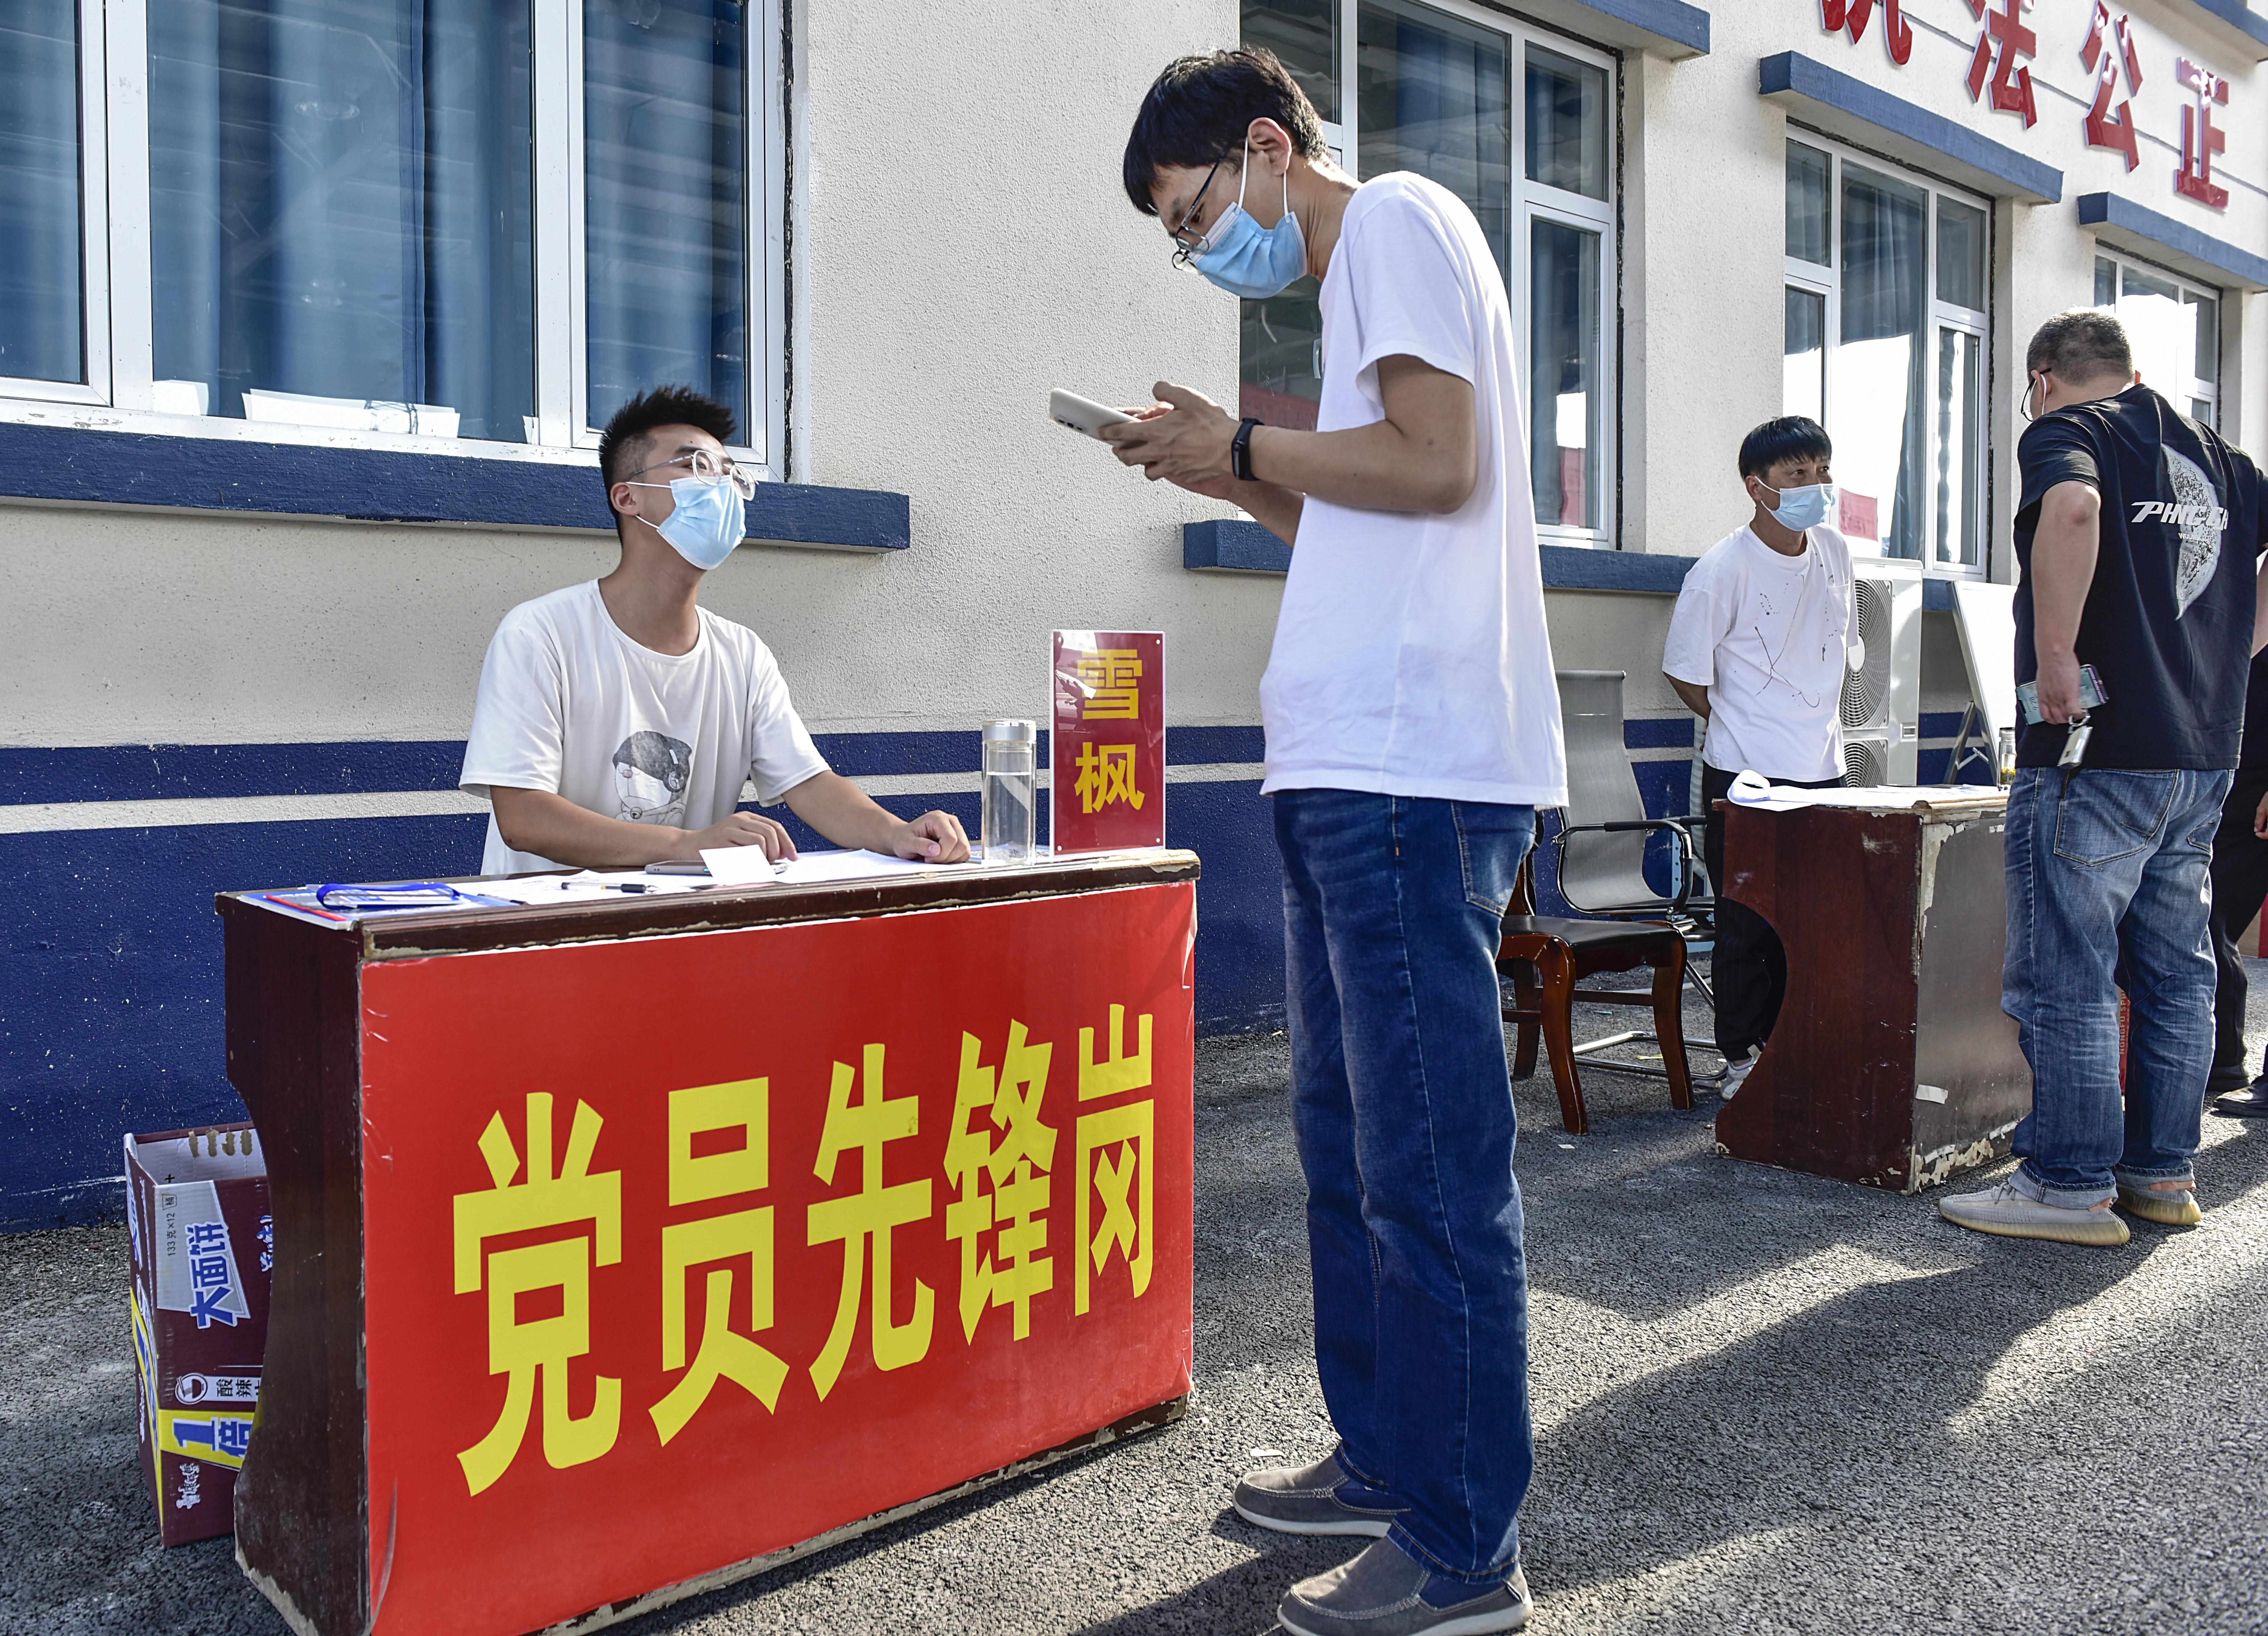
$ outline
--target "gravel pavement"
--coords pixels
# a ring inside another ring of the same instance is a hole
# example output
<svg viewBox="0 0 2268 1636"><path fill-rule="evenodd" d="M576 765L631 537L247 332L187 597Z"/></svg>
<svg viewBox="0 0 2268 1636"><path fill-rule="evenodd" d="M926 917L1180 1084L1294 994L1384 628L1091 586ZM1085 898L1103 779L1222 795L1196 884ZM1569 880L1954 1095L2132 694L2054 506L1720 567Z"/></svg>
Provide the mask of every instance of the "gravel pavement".
<svg viewBox="0 0 2268 1636"><path fill-rule="evenodd" d="M1546 1074L1518 1087L1533 1288L1533 1387L1539 1463L1522 1525L1538 1636L1684 1632L2208 1632L2257 1636L2268 1615L2268 1124L2209 1118L2198 1166L2206 1224L2184 1232L2138 1224L2131 1244L2107 1251L1983 1238L1942 1223L1931 1193L1915 1200L1713 1158L1707 1107L1676 1114L1656 1082L1591 1074L1592 1134L1565 1138ZM1358 1542L1291 1540L1248 1527L1227 1508L1234 1475L1254 1462L1312 1458L1330 1446L1311 1360L1301 1190L1287 1125L1281 1035L1202 1043L1197 1090L1197 1392L1185 1423L926 1514L776 1572L615 1628L637 1636L831 1632L1250 1633L1267 1632L1282 1588L1350 1554ZM136 1467L122 1229L104 1227L0 1238L0 1632L282 1633L285 1627L237 1570L226 1540L161 1551ZM1593 1007L1579 1035L1629 1026L1627 1013ZM2268 964L2255 965L2255 1025L2268 1021Z"/></svg>

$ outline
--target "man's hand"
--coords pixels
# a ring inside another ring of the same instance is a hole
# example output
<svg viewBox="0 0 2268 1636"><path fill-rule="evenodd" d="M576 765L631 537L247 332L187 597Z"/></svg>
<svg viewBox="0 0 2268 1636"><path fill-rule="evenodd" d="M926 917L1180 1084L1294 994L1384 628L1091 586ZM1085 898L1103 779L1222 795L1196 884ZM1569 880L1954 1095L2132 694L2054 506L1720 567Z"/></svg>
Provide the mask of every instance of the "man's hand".
<svg viewBox="0 0 2268 1636"><path fill-rule="evenodd" d="M1193 389L1161 381L1152 388L1160 403L1148 409L1132 410L1136 422L1106 426L1101 433L1124 465L1140 467L1151 481L1164 480L1212 498L1232 499L1240 485L1229 467L1231 446L1240 423L1217 403Z"/></svg>
<svg viewBox="0 0 2268 1636"><path fill-rule="evenodd" d="M2075 721L2086 713L2080 700L2080 666L2073 654L2043 652L2040 655L2036 687L2043 723L2061 724Z"/></svg>
<svg viewBox="0 0 2268 1636"><path fill-rule="evenodd" d="M967 836L959 820L951 814L934 809L914 819L896 825L889 844L895 856L906 859L950 864L967 861L971 854Z"/></svg>
<svg viewBox="0 0 2268 1636"><path fill-rule="evenodd" d="M755 814L736 810L718 823L699 831L679 831L687 836L685 851L677 856L695 857L701 850L745 846L760 846L770 861L797 858L797 849L784 827L776 821Z"/></svg>
<svg viewBox="0 0 2268 1636"><path fill-rule="evenodd" d="M2256 811L2253 827L2256 836L2268 840L2268 793L2264 793Z"/></svg>

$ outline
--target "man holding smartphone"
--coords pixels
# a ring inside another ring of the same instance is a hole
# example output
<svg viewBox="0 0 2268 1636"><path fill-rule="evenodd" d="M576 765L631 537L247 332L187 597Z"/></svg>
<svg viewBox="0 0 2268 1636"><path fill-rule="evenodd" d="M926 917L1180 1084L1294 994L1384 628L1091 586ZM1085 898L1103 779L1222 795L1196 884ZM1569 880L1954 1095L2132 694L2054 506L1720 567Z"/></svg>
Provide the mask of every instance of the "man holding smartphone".
<svg viewBox="0 0 2268 1636"><path fill-rule="evenodd" d="M2017 682L2036 682L2038 718L2023 728L2007 815L2007 917L2003 1008L2016 1020L2034 1082L2033 1108L2014 1135L2020 1168L1999 1186L1941 1201L1948 1220L1981 1232L2097 1245L2124 1243L2130 1230L2111 1206L2172 1227L2199 1221L2192 1164L2213 1049L2215 964L2207 940L2212 844L2239 755L2250 657L2260 645L2255 559L2267 542L2259 474L2250 460L2140 383L2122 325L2101 309L2073 309L2043 324L2028 348L2024 413L2037 416L2018 446L2022 485L2014 536L2021 574L2015 603ZM2122 1102L2118 990L2132 1002ZM2082 696L2082 662L2099 672L2102 703L2088 710Z"/></svg>
<svg viewBox="0 0 2268 1636"><path fill-rule="evenodd" d="M1520 417L1513 318L1493 254L1470 208L1436 182L1402 172L1356 184L1330 161L1313 107L1271 53L1249 48L1174 62L1146 94L1123 158L1127 195L1172 234L1174 255L1231 295L1263 299L1308 273L1321 276L1324 371L1316 431L1266 426L1167 382L1136 424L1104 428L1123 461L1197 492L1236 501L1296 549L1262 693L1268 774L1285 879L1294 1121L1307 1182L1319 1376L1339 1443L1314 1465L1249 1472L1236 1489L1236 1510L1256 1525L1299 1534L1382 1537L1349 1563L1292 1588L1278 1617L1302 1636L1396 1636L1518 1629L1529 1615L1516 1521L1532 1470L1522 1221L1495 955L1504 912L1541 806L1565 802L1565 761Z"/></svg>

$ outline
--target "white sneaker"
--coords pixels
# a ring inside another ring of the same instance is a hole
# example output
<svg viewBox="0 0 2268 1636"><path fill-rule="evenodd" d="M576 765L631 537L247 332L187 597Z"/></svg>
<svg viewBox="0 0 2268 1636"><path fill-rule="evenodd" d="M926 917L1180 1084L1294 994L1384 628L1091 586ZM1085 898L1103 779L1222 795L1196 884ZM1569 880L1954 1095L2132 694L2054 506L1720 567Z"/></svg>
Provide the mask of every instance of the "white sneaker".
<svg viewBox="0 0 2268 1636"><path fill-rule="evenodd" d="M1748 1058L1728 1063L1719 1080L1718 1093L1722 1100L1731 1101L1753 1068L1760 1054L1760 1050L1752 1047Z"/></svg>

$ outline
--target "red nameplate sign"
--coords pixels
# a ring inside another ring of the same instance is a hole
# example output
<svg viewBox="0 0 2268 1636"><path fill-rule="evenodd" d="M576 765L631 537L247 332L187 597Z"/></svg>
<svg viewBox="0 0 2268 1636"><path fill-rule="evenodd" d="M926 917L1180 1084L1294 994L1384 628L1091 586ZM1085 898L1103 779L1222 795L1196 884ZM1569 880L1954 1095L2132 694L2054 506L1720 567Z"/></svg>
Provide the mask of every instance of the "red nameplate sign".
<svg viewBox="0 0 2268 1636"><path fill-rule="evenodd" d="M1194 887L1177 885L819 924L370 962L362 978L370 1595L376 1633L523 1632L747 1560L968 1480L1186 1393L1190 1378Z"/></svg>
<svg viewBox="0 0 2268 1636"><path fill-rule="evenodd" d="M1058 854L1165 844L1165 717L1161 633L1057 630L1053 633L1051 674L1051 846Z"/></svg>

